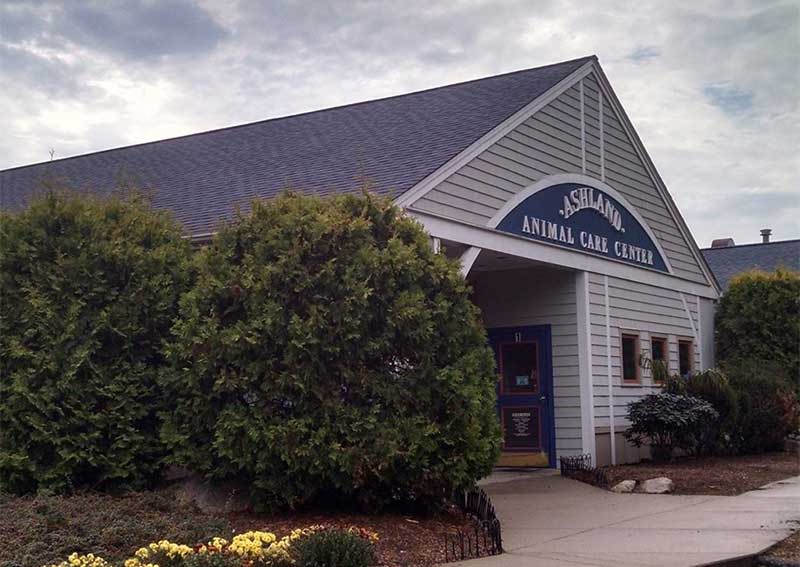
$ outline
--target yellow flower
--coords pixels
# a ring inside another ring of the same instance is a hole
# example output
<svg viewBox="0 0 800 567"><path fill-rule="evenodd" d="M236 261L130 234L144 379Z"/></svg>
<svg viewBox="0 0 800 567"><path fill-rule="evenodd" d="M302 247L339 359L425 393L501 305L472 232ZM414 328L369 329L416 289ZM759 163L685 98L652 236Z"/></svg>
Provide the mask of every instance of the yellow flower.
<svg viewBox="0 0 800 567"><path fill-rule="evenodd" d="M50 567L110 567L108 563L103 559L93 554L81 555L77 553L73 553L65 560L60 563L47 566Z"/></svg>
<svg viewBox="0 0 800 567"><path fill-rule="evenodd" d="M277 539L274 533L261 531L250 531L235 536L227 548L227 550L242 557L257 558L263 557L263 555Z"/></svg>

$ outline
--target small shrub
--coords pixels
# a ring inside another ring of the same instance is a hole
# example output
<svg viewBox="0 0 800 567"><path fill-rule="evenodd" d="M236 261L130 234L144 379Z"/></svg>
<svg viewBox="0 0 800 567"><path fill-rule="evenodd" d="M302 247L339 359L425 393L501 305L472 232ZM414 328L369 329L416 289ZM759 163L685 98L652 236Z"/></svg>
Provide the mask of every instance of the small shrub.
<svg viewBox="0 0 800 567"><path fill-rule="evenodd" d="M654 460L663 461L671 459L674 449L682 449L690 453L695 453L710 424L720 416L708 402L694 397L665 393L648 395L637 401L630 403L628 407L629 411L630 428L624 432L625 438L638 447L646 444L650 445Z"/></svg>
<svg viewBox="0 0 800 567"><path fill-rule="evenodd" d="M786 437L800 429L800 403L793 385L788 378L782 366L774 362L737 360L735 364L728 364L726 368L738 397L738 412L733 442L740 453L758 453L781 448Z"/></svg>
<svg viewBox="0 0 800 567"><path fill-rule="evenodd" d="M376 560L374 546L370 540L350 531L330 530L325 530L300 538L294 545L294 554L297 559L297 567L369 567L375 564Z"/></svg>
<svg viewBox="0 0 800 567"><path fill-rule="evenodd" d="M686 377L677 376L671 376L664 380L664 391L672 394L692 396L706 401L719 413L719 419L710 423L705 432L698 438L697 454L719 454L729 452L732 448L732 443L738 412L738 400L736 392L726 375L720 369L711 369L702 372L691 374Z"/></svg>

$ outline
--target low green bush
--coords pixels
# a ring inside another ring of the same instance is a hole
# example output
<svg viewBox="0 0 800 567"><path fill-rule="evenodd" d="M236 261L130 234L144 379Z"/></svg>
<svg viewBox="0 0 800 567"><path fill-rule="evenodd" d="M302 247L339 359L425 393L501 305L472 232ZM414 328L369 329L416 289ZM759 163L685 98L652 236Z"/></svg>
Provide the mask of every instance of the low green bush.
<svg viewBox="0 0 800 567"><path fill-rule="evenodd" d="M0 492L61 491L88 486L98 489L141 488L152 483L162 469L165 451L160 439L159 411L168 405L159 384L159 375L168 369L162 350L177 312L178 298L188 285L187 265L191 250L176 222L165 213L152 210L141 196L101 199L53 191L32 202L28 208L18 213L0 213Z"/></svg>
<svg viewBox="0 0 800 567"><path fill-rule="evenodd" d="M97 554L118 566L138 548L150 542L165 539L184 542L206 542L214 536L230 537L233 529L227 518L200 513L195 507L178 503L172 495L148 492L127 494L120 496L89 492L82 492L68 496L0 496L0 539L10 543L0 545L0 566L15 563L21 567L37 567L61 561L73 552Z"/></svg>
<svg viewBox="0 0 800 567"><path fill-rule="evenodd" d="M675 375L667 377L664 381L664 391L674 394L692 396L706 401L718 412L719 418L709 424L708 428L699 435L696 450L697 454L722 454L731 452L733 441L737 427L738 407L738 396L725 373L718 369L710 369L702 372L691 374L685 377Z"/></svg>
<svg viewBox="0 0 800 567"><path fill-rule="evenodd" d="M650 445L653 459L657 461L666 461L671 459L675 449L681 449L691 454L696 454L709 428L720 415L708 402L695 397L666 393L658 393L648 395L628 405L628 418L631 426L624 432L625 438L636 446Z"/></svg>
<svg viewBox="0 0 800 567"><path fill-rule="evenodd" d="M375 564L376 560L374 546L370 541L351 532L336 530L328 530L315 533L299 539L293 546L298 567L369 567Z"/></svg>
<svg viewBox="0 0 800 567"><path fill-rule="evenodd" d="M782 364L774 361L740 360L724 367L737 394L738 403L736 424L734 429L732 442L739 453L758 453L782 448L785 437L800 430L800 404L797 393Z"/></svg>

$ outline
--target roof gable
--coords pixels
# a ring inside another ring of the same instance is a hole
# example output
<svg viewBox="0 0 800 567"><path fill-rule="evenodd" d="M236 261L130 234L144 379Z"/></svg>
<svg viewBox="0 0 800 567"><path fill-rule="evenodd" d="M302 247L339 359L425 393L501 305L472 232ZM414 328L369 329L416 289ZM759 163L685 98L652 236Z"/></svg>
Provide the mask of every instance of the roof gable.
<svg viewBox="0 0 800 567"><path fill-rule="evenodd" d="M417 184L491 130L593 58L585 58L399 96L74 157L0 171L0 207L7 210L22 209L46 178L60 179L73 188L102 193L112 192L121 176L151 191L155 207L171 209L192 235L211 232L219 222L232 218L238 206L246 207L253 197L269 198L289 187L319 194L360 190L364 179L370 180L374 192L396 198Z"/></svg>
<svg viewBox="0 0 800 567"><path fill-rule="evenodd" d="M410 209L479 226L487 226L498 210L516 195L544 179L563 174L584 174L612 186L632 204L652 231L668 258L674 275L702 284L714 285L702 255L597 62L594 61L552 90L515 121L508 121L508 127L469 152L437 179L422 184L424 191L411 191L400 199L405 202L413 193L416 199L407 203Z"/></svg>

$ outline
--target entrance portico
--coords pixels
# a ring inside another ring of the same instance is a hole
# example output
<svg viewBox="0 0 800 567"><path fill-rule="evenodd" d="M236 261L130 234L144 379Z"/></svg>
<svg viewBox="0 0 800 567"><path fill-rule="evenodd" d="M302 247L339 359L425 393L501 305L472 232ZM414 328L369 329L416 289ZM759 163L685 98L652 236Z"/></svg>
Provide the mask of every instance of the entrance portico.
<svg viewBox="0 0 800 567"><path fill-rule="evenodd" d="M461 261L462 272L473 287L473 300L480 309L497 362L497 412L503 432L503 450L499 466L555 467L559 456L589 454L596 464L636 461L647 453L628 445L621 434L627 426L627 404L661 388L652 375L650 361L658 357L670 370L688 366L697 371L706 365L702 351L703 301L714 300L714 289L672 275L673 267L650 227L625 197L601 181L579 174L560 174L544 178L511 198L483 228L444 218L414 212L446 255Z"/></svg>

